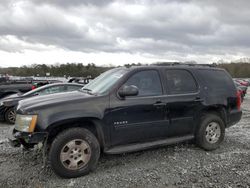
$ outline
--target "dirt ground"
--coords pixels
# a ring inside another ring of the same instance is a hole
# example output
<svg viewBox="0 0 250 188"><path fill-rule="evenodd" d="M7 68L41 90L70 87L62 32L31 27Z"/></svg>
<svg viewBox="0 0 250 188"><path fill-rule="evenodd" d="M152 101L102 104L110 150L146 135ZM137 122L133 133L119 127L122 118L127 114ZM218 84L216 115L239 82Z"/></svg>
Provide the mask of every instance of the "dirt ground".
<svg viewBox="0 0 250 188"><path fill-rule="evenodd" d="M0 187L30 187L34 188L47 187L102 187L106 188L117 187L142 187L204 187L219 188L224 187L228 188L241 187L250 187L250 94L248 94L245 99L242 106L243 110L243 118L238 124L226 130L225 140L219 149L208 153L192 144L183 144L175 145L128 154L120 155L103 155L99 161L97 169L89 175L83 177L72 179L63 179L56 176L47 165L44 169L43 164L42 155L38 152L34 151L30 152L24 151L20 148L13 148L7 143L8 131L10 126L2 123L0 125Z"/></svg>

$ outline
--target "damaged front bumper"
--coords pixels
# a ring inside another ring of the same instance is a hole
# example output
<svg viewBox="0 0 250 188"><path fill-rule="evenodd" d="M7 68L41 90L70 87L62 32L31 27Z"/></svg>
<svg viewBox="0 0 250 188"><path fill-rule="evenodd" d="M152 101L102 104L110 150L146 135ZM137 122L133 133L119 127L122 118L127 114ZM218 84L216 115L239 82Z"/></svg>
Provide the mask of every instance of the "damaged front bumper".
<svg viewBox="0 0 250 188"><path fill-rule="evenodd" d="M15 130L14 126L10 128L8 140L11 146L16 147L20 147L22 145L35 145L41 143L43 143L47 138L47 132L34 132L30 133L26 132L22 132Z"/></svg>

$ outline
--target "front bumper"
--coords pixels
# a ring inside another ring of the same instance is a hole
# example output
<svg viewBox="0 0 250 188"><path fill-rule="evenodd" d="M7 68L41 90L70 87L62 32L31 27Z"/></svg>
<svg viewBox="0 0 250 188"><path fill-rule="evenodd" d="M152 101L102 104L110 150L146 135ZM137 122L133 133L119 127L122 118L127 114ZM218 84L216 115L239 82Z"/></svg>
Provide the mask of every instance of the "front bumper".
<svg viewBox="0 0 250 188"><path fill-rule="evenodd" d="M22 143L24 145L30 144L34 144L34 145L44 141L47 137L47 132L32 132L34 133L21 132L14 129L14 125L10 130L8 139L11 146L16 147L20 147Z"/></svg>
<svg viewBox="0 0 250 188"><path fill-rule="evenodd" d="M0 121L4 121L5 120L4 116L6 108L2 105L1 107L0 105Z"/></svg>

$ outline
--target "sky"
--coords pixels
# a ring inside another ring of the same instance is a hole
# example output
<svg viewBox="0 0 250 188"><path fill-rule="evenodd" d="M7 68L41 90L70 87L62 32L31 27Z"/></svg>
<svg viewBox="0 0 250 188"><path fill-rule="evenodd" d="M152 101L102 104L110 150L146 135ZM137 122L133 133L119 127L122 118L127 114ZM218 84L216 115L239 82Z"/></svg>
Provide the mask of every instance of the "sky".
<svg viewBox="0 0 250 188"><path fill-rule="evenodd" d="M92 63L99 65L121 65L129 63L148 63L172 61L195 61L199 63L212 63L222 59L226 61L232 61L244 57L249 57L250 49L250 0L240 0L169 0L105 0L0 0L0 67L17 66L45 63L46 64L80 62L85 64Z"/></svg>

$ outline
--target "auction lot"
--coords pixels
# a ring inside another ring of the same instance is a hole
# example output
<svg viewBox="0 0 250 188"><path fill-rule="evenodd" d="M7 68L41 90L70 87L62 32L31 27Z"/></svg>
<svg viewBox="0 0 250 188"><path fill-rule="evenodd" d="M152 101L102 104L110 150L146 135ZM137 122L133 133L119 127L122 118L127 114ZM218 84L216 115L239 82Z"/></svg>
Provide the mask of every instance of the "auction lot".
<svg viewBox="0 0 250 188"><path fill-rule="evenodd" d="M12 148L7 141L8 133L10 126L6 124L0 123L0 187L108 187L106 188L115 187L250 187L250 94L248 93L242 105L243 113L242 120L236 125L226 130L225 140L219 149L211 152L207 152L190 143L175 145L139 152L121 155L102 155L97 168L95 171L86 176L74 179L63 179L56 176L47 165L44 169L43 166L43 160L41 152L37 151L23 151L22 148Z"/></svg>

